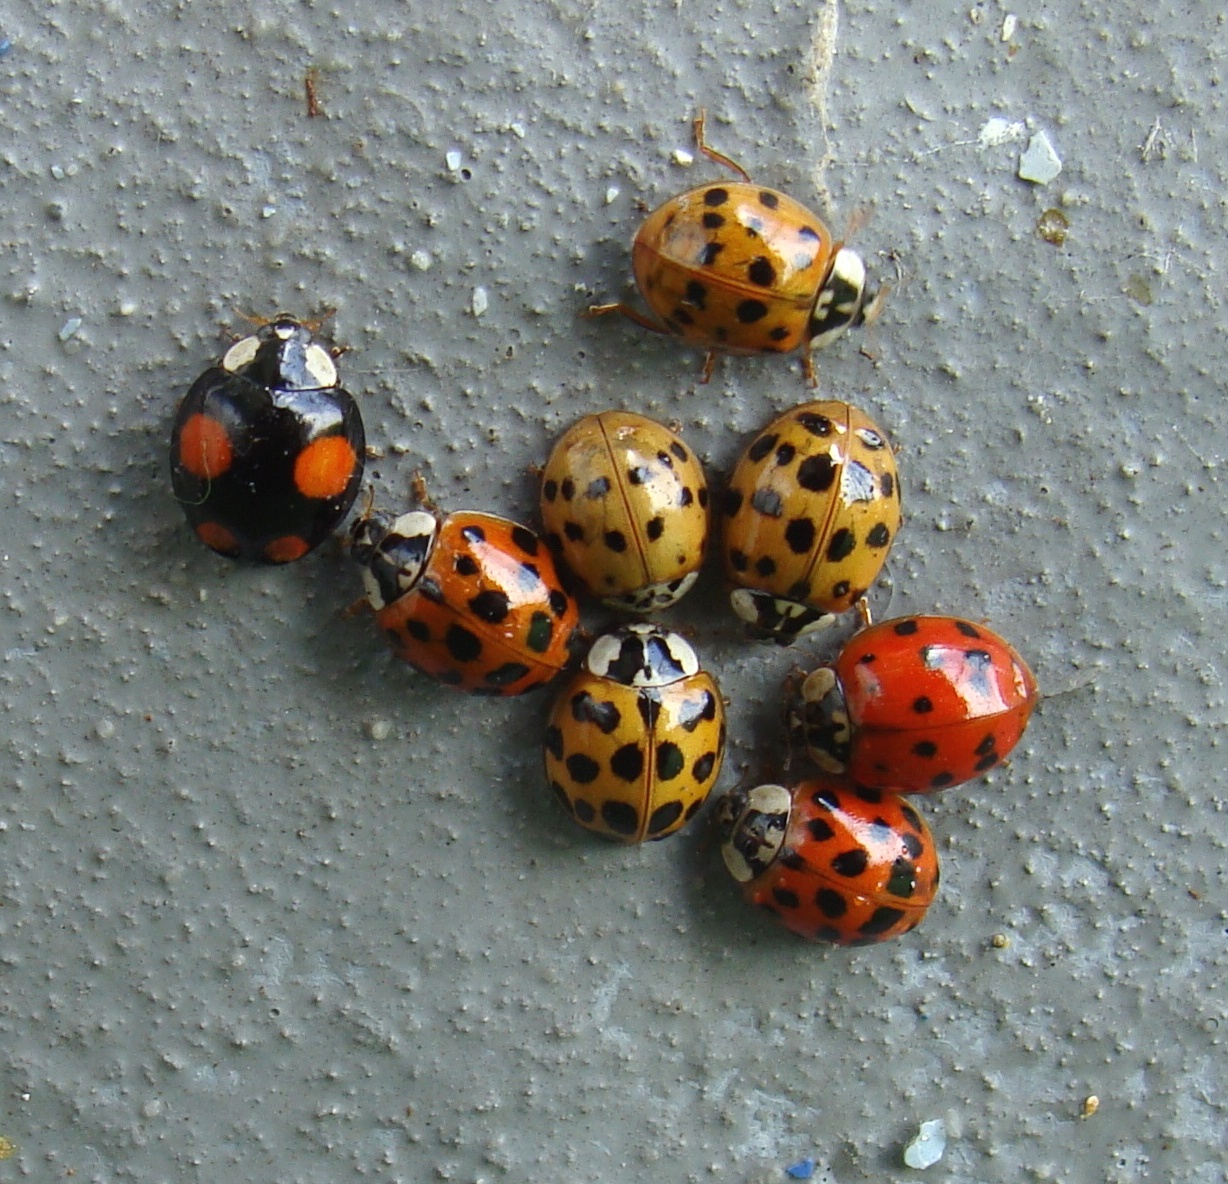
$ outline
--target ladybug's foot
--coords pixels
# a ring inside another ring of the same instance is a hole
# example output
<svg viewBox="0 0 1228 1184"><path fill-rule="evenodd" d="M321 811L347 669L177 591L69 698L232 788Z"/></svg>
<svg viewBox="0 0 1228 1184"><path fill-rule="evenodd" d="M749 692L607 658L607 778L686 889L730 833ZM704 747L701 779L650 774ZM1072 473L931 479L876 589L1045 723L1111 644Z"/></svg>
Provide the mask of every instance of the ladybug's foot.
<svg viewBox="0 0 1228 1184"><path fill-rule="evenodd" d="M411 492L416 502L431 513L437 513L438 509L429 493L425 479L421 471L415 470L411 477Z"/></svg>
<svg viewBox="0 0 1228 1184"><path fill-rule="evenodd" d="M804 379L810 388L817 389L819 385L818 376L812 356L808 351L801 355L800 360L801 367Z"/></svg>
<svg viewBox="0 0 1228 1184"><path fill-rule="evenodd" d="M740 175L746 183L751 183L751 177L743 167L729 157L708 146L704 136L706 117L706 111L701 108L693 122L696 145L698 151L717 163L726 167Z"/></svg>
<svg viewBox="0 0 1228 1184"><path fill-rule="evenodd" d="M706 351L703 367L700 378L700 384L705 385L709 383L715 368L717 357L717 351Z"/></svg>
<svg viewBox="0 0 1228 1184"><path fill-rule="evenodd" d="M580 313L581 318L590 319L612 313L618 313L644 328L655 333L664 334L668 332L666 328L631 306L621 302L611 303L591 306Z"/></svg>
<svg viewBox="0 0 1228 1184"><path fill-rule="evenodd" d="M860 622L860 628L867 628L873 624L872 612L867 599L863 596L854 603L853 608Z"/></svg>

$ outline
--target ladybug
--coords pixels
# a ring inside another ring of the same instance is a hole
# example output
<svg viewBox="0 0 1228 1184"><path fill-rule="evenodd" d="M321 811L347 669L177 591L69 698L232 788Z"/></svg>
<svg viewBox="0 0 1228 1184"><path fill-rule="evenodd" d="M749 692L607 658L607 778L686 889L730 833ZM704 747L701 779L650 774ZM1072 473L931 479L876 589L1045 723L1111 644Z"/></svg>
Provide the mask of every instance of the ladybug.
<svg viewBox="0 0 1228 1184"><path fill-rule="evenodd" d="M353 503L364 473L365 437L360 414L352 396L340 386L333 355L312 339L311 327L281 313L230 348L217 366L210 367L196 380L179 406L171 435L171 474L174 493L198 537L212 550L231 558L277 564L295 561L317 547L343 519Z"/></svg>
<svg viewBox="0 0 1228 1184"><path fill-rule="evenodd" d="M819 667L805 678L790 713L791 729L821 769L846 774L861 785L922 794L975 779L1002 761L1021 738L1038 697L1037 685L1027 665L1011 645L983 625L948 616L911 616L885 621L862 630L849 641L832 664Z"/></svg>
<svg viewBox="0 0 1228 1184"><path fill-rule="evenodd" d="M722 503L724 568L733 588L732 610L755 631L786 646L798 636L820 628L861 600L879 573L901 524L900 494L893 449L884 433L865 413L843 402L821 401L794 407L764 428L743 453L730 478Z"/></svg>
<svg viewBox="0 0 1228 1184"><path fill-rule="evenodd" d="M932 834L918 811L905 798L861 787L831 776L802 781L790 788L775 783L734 790L723 799L718 815L724 861L749 902L773 914L783 926L811 940L847 946L874 944L909 932L921 921L935 897L939 882L939 863Z"/></svg>
<svg viewBox="0 0 1228 1184"><path fill-rule="evenodd" d="M655 332L672 334L707 351L702 381L709 381L717 353L748 354L789 353L802 348L802 369L811 386L816 382L810 352L827 345L846 329L873 320L881 304L880 296L869 290L865 265L860 255L838 243L819 217L786 194L754 184L742 166L705 144L703 111L693 122L698 151L743 177L742 182L706 184L672 198L649 215L637 232L632 246L632 266L637 285L652 314L647 315L622 302L589 307L587 317L616 312Z"/></svg>
<svg viewBox="0 0 1228 1184"><path fill-rule="evenodd" d="M519 695L549 681L565 668L580 637L577 603L563 590L548 550L532 530L504 518L466 510L442 516L430 507L397 516L379 512L368 513L350 528L350 555L363 566L362 575L376 620L398 656L423 673L466 693L499 696Z"/></svg>
<svg viewBox="0 0 1228 1184"><path fill-rule="evenodd" d="M634 613L645 613L674 604L693 586L704 558L709 524L707 484L698 458L671 430L641 415L613 410L581 418L558 440L542 473L541 510L545 540L592 594L611 607Z"/></svg>
<svg viewBox="0 0 1228 1184"><path fill-rule="evenodd" d="M650 623L634 623L599 638L591 648L583 666L557 698L548 723L544 747L546 776L553 791L579 825L626 844L661 839L683 827L703 805L719 774L725 750L726 727L723 701L715 677L702 669L694 649L680 635Z"/></svg>

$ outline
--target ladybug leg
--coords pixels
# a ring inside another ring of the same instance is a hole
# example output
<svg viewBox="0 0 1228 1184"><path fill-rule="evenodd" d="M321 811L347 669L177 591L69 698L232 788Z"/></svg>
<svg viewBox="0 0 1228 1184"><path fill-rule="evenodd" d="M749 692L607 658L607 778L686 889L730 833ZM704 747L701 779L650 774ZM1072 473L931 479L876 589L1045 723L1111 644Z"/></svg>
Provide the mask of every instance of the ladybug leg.
<svg viewBox="0 0 1228 1184"><path fill-rule="evenodd" d="M696 145L698 151L717 163L726 167L740 175L746 183L752 183L751 178L745 169L729 157L708 146L704 135L706 116L705 110L701 108L693 122Z"/></svg>
<svg viewBox="0 0 1228 1184"><path fill-rule="evenodd" d="M416 470L411 477L411 491L414 498L423 508L438 516L438 508L430 496L425 479L421 472Z"/></svg>
<svg viewBox="0 0 1228 1184"><path fill-rule="evenodd" d="M372 607L368 598L364 596L354 601L340 611L340 619L345 620L349 620L369 611Z"/></svg>
<svg viewBox="0 0 1228 1184"><path fill-rule="evenodd" d="M814 363L812 355L807 351L800 356L801 367L804 379L809 386L813 389L817 389L819 384L817 372Z"/></svg>
<svg viewBox="0 0 1228 1184"><path fill-rule="evenodd" d="M581 318L590 319L612 313L618 313L644 328L657 334L668 334L667 329L636 309L624 303L618 302L591 306L580 313Z"/></svg>
<svg viewBox="0 0 1228 1184"><path fill-rule="evenodd" d="M718 355L716 350L710 350L706 352L700 379L700 384L705 385L709 383L713 373Z"/></svg>
<svg viewBox="0 0 1228 1184"><path fill-rule="evenodd" d="M859 629L867 628L873 624L872 612L867 599L863 596L852 606L858 617L860 624Z"/></svg>

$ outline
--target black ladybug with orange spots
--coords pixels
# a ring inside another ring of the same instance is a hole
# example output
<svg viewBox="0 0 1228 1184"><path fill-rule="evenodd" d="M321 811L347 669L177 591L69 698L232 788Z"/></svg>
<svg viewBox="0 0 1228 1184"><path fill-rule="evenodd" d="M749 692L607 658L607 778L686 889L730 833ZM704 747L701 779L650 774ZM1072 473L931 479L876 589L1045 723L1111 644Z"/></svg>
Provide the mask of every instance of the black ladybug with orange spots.
<svg viewBox="0 0 1228 1184"><path fill-rule="evenodd" d="M301 558L321 543L346 515L358 492L364 468L365 435L354 398L340 386L333 355L313 340L310 328L284 313L232 346L217 366L210 367L193 384L178 409L171 436L171 473L174 492L198 537L212 550L235 559L280 564Z"/></svg>

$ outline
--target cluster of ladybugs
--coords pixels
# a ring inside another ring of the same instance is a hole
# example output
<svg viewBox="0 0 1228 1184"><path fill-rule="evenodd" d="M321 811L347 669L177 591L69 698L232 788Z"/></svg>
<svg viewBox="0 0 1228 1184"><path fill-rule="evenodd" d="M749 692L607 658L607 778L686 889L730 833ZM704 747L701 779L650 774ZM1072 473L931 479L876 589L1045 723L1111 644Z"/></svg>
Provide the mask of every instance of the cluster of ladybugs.
<svg viewBox="0 0 1228 1184"><path fill-rule="evenodd" d="M755 633L786 645L851 608L861 609L901 524L894 449L870 417L841 401L815 401L790 409L759 432L738 461L718 506L712 506L699 460L672 430L631 412L609 411L581 419L558 440L540 478L542 532L478 511L440 514L418 486L420 508L398 516L369 510L348 529L348 549L361 568L374 618L400 657L444 684L473 694L518 695L562 675L584 642L574 588L640 617L674 604L693 586L705 557L711 515L719 516L722 556L734 612ZM935 615L866 624L833 661L801 680L789 708L790 729L822 773L791 786L768 784L731 790L718 809L725 862L749 899L806 937L848 945L882 940L915 927L935 896L939 868L930 829L902 794L931 792L978 776L1002 760L1022 735L1038 691L1020 655L983 625ZM175 419L171 450L173 489L198 537L213 550L238 559L284 564L307 554L343 522L362 484L365 443L358 407L340 384L333 354L313 340L313 326L282 314L233 346L188 392ZM741 173L744 182L700 187L672 199L648 217L633 241L633 266L640 290L657 320L621 304L599 306L708 349L708 372L716 353L784 352L821 345L873 312L861 259L836 243L818 217L781 193L754 185L739 167L704 144L702 116L695 128L701 151ZM571 816L584 827L626 843L665 838L699 812L719 774L725 749L724 703L716 681L680 634L642 619L598 638L557 698L544 739L546 780Z"/></svg>

